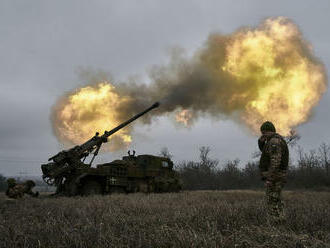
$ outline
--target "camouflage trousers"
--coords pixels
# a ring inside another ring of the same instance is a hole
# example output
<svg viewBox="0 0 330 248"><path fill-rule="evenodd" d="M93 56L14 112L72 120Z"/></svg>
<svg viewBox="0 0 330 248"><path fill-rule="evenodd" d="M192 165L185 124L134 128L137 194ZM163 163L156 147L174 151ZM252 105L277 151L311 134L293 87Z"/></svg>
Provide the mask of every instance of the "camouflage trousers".
<svg viewBox="0 0 330 248"><path fill-rule="evenodd" d="M283 210L284 205L281 198L281 193L283 185L283 182L279 181L275 182L268 182L266 185L266 201L268 213L270 216L276 219L283 219L284 217L284 208Z"/></svg>

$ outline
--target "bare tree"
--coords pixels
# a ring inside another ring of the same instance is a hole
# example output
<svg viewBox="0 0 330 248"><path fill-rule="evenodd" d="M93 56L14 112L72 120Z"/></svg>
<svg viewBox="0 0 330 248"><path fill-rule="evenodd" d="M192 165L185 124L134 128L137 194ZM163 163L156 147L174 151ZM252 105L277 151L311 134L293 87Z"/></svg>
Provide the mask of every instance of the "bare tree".
<svg viewBox="0 0 330 248"><path fill-rule="evenodd" d="M315 149L314 151L313 149L308 152L304 152L303 148L299 146L298 149L298 166L302 169L309 169L307 170L311 171L311 169L318 167L320 163L320 159Z"/></svg>
<svg viewBox="0 0 330 248"><path fill-rule="evenodd" d="M225 165L224 168L225 171L231 172L235 172L239 170L238 168L240 161L237 157L236 159L232 160L228 160Z"/></svg>
<svg viewBox="0 0 330 248"><path fill-rule="evenodd" d="M181 162L178 166L178 170L181 175L186 189L195 190L218 189L219 181L217 177L217 173L219 161L216 159L212 159L208 156L211 150L209 146L203 146L199 148L199 156L200 160L197 162L189 161L185 161Z"/></svg>
<svg viewBox="0 0 330 248"><path fill-rule="evenodd" d="M172 159L173 157L173 156L169 151L167 147L163 147L161 150L159 155L169 159Z"/></svg>
<svg viewBox="0 0 330 248"><path fill-rule="evenodd" d="M211 147L206 146L208 147L203 146L199 148L200 152L200 159L202 163L207 163L208 159L208 155L211 149L209 148Z"/></svg>
<svg viewBox="0 0 330 248"><path fill-rule="evenodd" d="M319 156L322 164L326 172L326 175L329 175L330 159L330 146L327 144L323 142L319 147L318 150Z"/></svg>
<svg viewBox="0 0 330 248"><path fill-rule="evenodd" d="M209 157L210 147L207 147L203 146L199 148L200 154L200 166L203 168L210 170L214 170L217 166L219 162L218 160L214 160L210 158Z"/></svg>
<svg viewBox="0 0 330 248"><path fill-rule="evenodd" d="M302 137L294 130L291 130L289 135L284 138L286 140L287 144L291 146L291 147L295 147L293 146L297 145L298 140Z"/></svg>

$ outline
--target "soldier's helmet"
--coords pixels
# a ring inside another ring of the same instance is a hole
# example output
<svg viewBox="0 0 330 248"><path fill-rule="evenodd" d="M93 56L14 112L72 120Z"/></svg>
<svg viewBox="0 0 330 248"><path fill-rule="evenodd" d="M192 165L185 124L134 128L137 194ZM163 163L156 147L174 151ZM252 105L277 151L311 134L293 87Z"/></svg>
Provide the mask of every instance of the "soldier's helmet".
<svg viewBox="0 0 330 248"><path fill-rule="evenodd" d="M27 180L25 183L29 188L33 188L35 185L34 181L30 180Z"/></svg>
<svg viewBox="0 0 330 248"><path fill-rule="evenodd" d="M272 122L268 121L265 122L261 125L260 130L261 132L265 131L276 132L275 126L274 126Z"/></svg>
<svg viewBox="0 0 330 248"><path fill-rule="evenodd" d="M13 187L17 184L15 179L13 178L8 178L7 180L8 188L9 188Z"/></svg>

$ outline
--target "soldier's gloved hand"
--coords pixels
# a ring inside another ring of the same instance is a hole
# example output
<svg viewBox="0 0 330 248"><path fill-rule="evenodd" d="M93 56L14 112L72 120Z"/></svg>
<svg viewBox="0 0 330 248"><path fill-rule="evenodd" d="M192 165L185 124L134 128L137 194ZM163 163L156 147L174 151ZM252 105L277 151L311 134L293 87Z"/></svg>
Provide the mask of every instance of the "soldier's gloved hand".
<svg viewBox="0 0 330 248"><path fill-rule="evenodd" d="M264 135L262 135L258 140L258 142L265 142L267 137Z"/></svg>

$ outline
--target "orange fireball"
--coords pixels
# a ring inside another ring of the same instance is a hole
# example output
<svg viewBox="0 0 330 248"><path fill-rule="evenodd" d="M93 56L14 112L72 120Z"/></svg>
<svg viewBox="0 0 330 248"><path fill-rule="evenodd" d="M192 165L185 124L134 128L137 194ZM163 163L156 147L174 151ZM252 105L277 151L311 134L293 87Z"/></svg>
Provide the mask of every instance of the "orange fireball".
<svg viewBox="0 0 330 248"><path fill-rule="evenodd" d="M54 125L55 131L62 141L76 144L80 144L91 138L96 133L94 132L104 133L104 131L109 130L119 125L121 122L118 117L118 106L121 104L125 104L126 101L129 101L129 97L125 96L119 96L114 86L106 82L104 82L96 85L83 87L71 93L58 104L55 114L55 121L56 125ZM129 127L121 130L108 139L115 139L117 142L110 142L110 148L114 150L123 146L127 146L131 141L131 137L129 134Z"/></svg>
<svg viewBox="0 0 330 248"><path fill-rule="evenodd" d="M291 129L304 122L308 119L312 109L319 101L326 88L326 80L323 65L315 63L310 57L306 56L304 49L311 49L311 45L301 41L301 34L298 28L294 23L283 17L272 19L267 19L262 25L255 29L245 30L241 30L233 35L227 45L225 63L221 69L231 74L236 80L237 84L247 84L247 92L253 90L253 95L246 103L245 107L242 112L241 119L255 132L257 132L261 123L266 120L272 121L276 126L279 132L284 135L288 135ZM240 98L240 95L233 94L231 99Z"/></svg>

